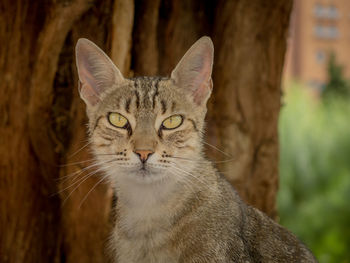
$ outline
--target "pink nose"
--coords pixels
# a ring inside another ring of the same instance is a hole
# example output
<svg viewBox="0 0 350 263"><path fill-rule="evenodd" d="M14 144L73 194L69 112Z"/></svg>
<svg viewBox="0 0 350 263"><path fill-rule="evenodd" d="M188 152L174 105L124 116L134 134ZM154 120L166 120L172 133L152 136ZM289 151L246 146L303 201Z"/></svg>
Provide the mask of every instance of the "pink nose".
<svg viewBox="0 0 350 263"><path fill-rule="evenodd" d="M148 150L135 150L134 152L139 156L140 160L144 163L146 162L150 155L151 155L155 152Z"/></svg>

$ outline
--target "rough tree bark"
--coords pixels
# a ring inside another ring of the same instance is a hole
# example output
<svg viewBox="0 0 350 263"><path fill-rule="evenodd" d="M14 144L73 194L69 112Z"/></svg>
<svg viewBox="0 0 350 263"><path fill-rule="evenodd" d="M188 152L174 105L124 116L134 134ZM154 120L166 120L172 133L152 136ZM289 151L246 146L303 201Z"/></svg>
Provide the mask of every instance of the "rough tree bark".
<svg viewBox="0 0 350 263"><path fill-rule="evenodd" d="M278 182L278 149L277 122L280 104L280 81L286 44L286 37L292 0L233 0L229 1L159 0L92 0L49 1L1 0L0 8L0 142L0 262L105 262L104 248L110 227L109 218L112 192L107 185L101 184L99 175L84 177L95 169L83 170L90 162L80 162L91 158L86 143L85 108L78 95L74 53L74 45L79 37L89 38L109 53L125 76L142 75L168 75L186 50L202 35L212 36L215 45L214 90L209 106L207 142L230 154L232 158L208 146L208 155L217 161L233 159L217 164L247 202L259 208L272 217L276 216L275 200ZM62 167L66 163L74 164Z"/></svg>
<svg viewBox="0 0 350 263"><path fill-rule="evenodd" d="M208 140L213 144L226 152L231 153L235 160L231 162L219 163L220 167L230 181L235 185L243 199L276 219L276 197L278 186L278 154L279 150L278 137L278 119L280 107L280 85L286 44L287 32L292 5L292 1L281 1L277 0L263 1L242 1L223 1L217 8L213 34L214 38L214 43L217 47L214 72L215 84L215 91L209 111L209 127Z"/></svg>

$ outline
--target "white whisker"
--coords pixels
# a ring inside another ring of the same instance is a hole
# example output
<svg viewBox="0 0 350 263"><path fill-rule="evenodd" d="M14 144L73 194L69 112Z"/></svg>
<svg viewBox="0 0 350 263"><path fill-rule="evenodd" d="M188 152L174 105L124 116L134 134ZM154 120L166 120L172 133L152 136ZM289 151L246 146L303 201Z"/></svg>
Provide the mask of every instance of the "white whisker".
<svg viewBox="0 0 350 263"><path fill-rule="evenodd" d="M180 171L185 173L193 178L197 179L198 181L205 185L206 185L208 184L197 177L193 174L176 166L175 162L173 167L172 165L172 168L174 168Z"/></svg>
<svg viewBox="0 0 350 263"><path fill-rule="evenodd" d="M65 189L62 189L55 194L59 194L70 188L83 180L85 178L90 176L88 175L92 175L91 174L96 172L96 171L101 168L96 168L98 169L94 170L83 176L77 180L75 179L77 178L73 179L73 181L69 186L64 188ZM78 175L77 176L78 178Z"/></svg>
<svg viewBox="0 0 350 263"><path fill-rule="evenodd" d="M70 158L77 154L78 153L85 148L90 144L93 142L91 141L89 142L88 142L76 151L72 154L67 157Z"/></svg>
<svg viewBox="0 0 350 263"><path fill-rule="evenodd" d="M100 168L95 171L94 171L91 173L90 173L84 177L84 180L79 183L68 195L64 200L62 203L63 206L68 199L73 193L77 189L81 186L81 184L85 182L86 180L90 178L94 175L101 171L103 171L104 167L100 167ZM112 165L110 166L108 167L110 167L114 166Z"/></svg>
<svg viewBox="0 0 350 263"><path fill-rule="evenodd" d="M211 147L221 153L227 156L228 157L232 157L232 155L225 152L221 150L215 146L203 140L203 143Z"/></svg>
<svg viewBox="0 0 350 263"><path fill-rule="evenodd" d="M89 195L97 186L98 185L104 180L107 178L107 175L101 177L103 178L97 182L87 193L80 203L79 204L78 209L80 209L83 203L87 198Z"/></svg>
<svg viewBox="0 0 350 263"><path fill-rule="evenodd" d="M59 180L63 180L60 182L62 183L66 182L69 178L76 176L77 177L81 174L87 170L97 166L99 166L103 164L107 163L114 160L113 158L108 160L100 162L96 162L84 168L70 174L60 177Z"/></svg>
<svg viewBox="0 0 350 263"><path fill-rule="evenodd" d="M187 158L175 156L172 156L167 158L171 158L178 159L190 162L199 163L216 163L214 164L220 163L224 163L233 161L237 160L237 158L233 158L225 160L215 161L206 161L202 159L198 159L198 160Z"/></svg>
<svg viewBox="0 0 350 263"><path fill-rule="evenodd" d="M174 175L176 176L177 182L179 182L184 186L191 190L192 193L194 189L192 181L191 182L188 178L181 176L182 177L178 176L181 173L177 171L177 172L169 170L168 172L169 172Z"/></svg>
<svg viewBox="0 0 350 263"><path fill-rule="evenodd" d="M105 167L100 167L95 170L82 177L67 187L61 190L56 193L57 194L61 193L75 185L79 183L79 185L75 188L73 190L68 196L69 197L72 192L78 187L87 179L93 175L103 170L104 168ZM95 166L108 163L113 161L115 160L108 160L108 161L96 164ZM111 167L115 164L112 165L108 167Z"/></svg>
<svg viewBox="0 0 350 263"><path fill-rule="evenodd" d="M96 160L96 158L92 158L90 159L89 159L77 162L68 163L60 165L58 166L60 167L64 167L71 166L84 163L89 162Z"/></svg>

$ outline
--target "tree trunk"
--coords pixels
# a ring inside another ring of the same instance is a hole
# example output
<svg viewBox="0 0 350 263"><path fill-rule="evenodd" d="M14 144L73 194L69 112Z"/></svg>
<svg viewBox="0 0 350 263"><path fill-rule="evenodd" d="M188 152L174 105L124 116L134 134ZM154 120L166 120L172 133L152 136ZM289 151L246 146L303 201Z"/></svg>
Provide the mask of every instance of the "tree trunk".
<svg viewBox="0 0 350 263"><path fill-rule="evenodd" d="M40 1L1 0L0 5L0 74L1 85L0 94L0 262L106 262L104 249L110 228L109 213L112 200L112 191L106 184L100 184L101 177L96 174L97 167L85 170L92 162L81 162L91 158L87 144L85 106L79 98L73 48L78 38L85 37L95 42L110 55L125 76L142 75L168 75L188 48L202 35L212 36L215 45L214 90L209 105L206 142L216 147L208 146L208 154L232 183L247 202L259 208L272 217L276 216L275 200L278 182L278 148L277 123L280 104L280 82L286 43L286 37L292 0L217 1L171 0L100 0ZM73 165L60 166L66 162Z"/></svg>
<svg viewBox="0 0 350 263"><path fill-rule="evenodd" d="M214 87L215 91L209 109L208 141L222 150L232 155L233 161L218 164L221 170L238 190L244 200L263 211L273 218L277 217L276 204L276 197L278 186L278 154L279 150L278 137L278 119L280 107L280 89L289 20L292 4L292 0L248 1L241 0L239 1L223 1L216 11L215 27L213 33L214 43L217 48L214 69Z"/></svg>

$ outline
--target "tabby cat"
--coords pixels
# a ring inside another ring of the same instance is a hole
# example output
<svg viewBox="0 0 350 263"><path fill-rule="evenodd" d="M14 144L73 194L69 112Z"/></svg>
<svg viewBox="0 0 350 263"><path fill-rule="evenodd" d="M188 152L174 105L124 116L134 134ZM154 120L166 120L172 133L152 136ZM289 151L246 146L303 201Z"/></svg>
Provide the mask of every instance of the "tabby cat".
<svg viewBox="0 0 350 263"><path fill-rule="evenodd" d="M150 77L125 78L103 51L87 39L79 39L76 48L76 59L80 83L80 95L86 104L89 121L89 133L94 154L109 181L114 188L118 199L118 204L114 207L116 216L114 229L111 234L110 245L114 261L122 263L147 262L317 262L310 251L292 234L258 210L245 204L239 197L234 189L204 156L203 147L204 120L207 109L206 104L212 90L213 45L210 37L201 37L187 52L172 72L170 78Z"/></svg>

